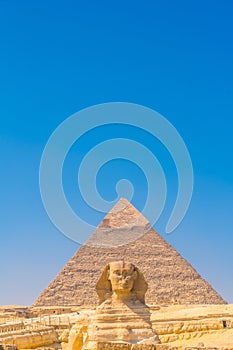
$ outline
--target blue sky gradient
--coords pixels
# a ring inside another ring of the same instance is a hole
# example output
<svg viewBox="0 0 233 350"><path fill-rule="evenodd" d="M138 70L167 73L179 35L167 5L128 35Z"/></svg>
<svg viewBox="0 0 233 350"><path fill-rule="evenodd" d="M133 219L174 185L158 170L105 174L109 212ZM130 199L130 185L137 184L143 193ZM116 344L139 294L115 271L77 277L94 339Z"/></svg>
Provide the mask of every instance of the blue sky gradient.
<svg viewBox="0 0 233 350"><path fill-rule="evenodd" d="M177 180L174 164L164 148L148 134L124 127L95 130L81 139L79 146L73 145L64 167L64 186L68 199L76 211L96 225L104 215L91 212L80 199L76 182L78 162L91 144L97 143L105 137L130 137L141 142L155 153L163 166L168 182L168 196L164 212L155 227L163 237L179 251L214 287L228 302L233 302L233 257L232 253L233 239L233 164L232 160L233 138L233 5L232 1L180 1L88 1L7 1L1 0L0 5L0 59L1 173L1 208L0 305L9 304L30 305L70 258L79 246L62 235L51 223L42 205L39 189L39 165L44 146L54 129L69 116L81 109L96 104L115 101L131 102L147 106L161 113L175 126L187 145L193 162L195 181L193 197L188 213L180 226L170 235L165 234L166 223L173 206L177 189ZM122 177L130 178L135 187L134 205L142 209L146 196L146 180L140 170L128 162L118 160L108 164L102 169L97 179L98 190L106 199L113 200L115 195L115 182Z"/></svg>

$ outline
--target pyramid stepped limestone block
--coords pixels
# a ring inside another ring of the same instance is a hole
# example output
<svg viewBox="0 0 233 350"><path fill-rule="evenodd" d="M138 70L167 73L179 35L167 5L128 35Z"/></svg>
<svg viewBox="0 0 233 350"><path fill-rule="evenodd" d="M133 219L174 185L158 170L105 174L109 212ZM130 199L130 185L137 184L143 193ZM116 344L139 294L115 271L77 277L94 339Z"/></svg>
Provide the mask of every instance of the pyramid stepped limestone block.
<svg viewBox="0 0 233 350"><path fill-rule="evenodd" d="M121 199L102 221L88 242L79 249L70 260L63 269L42 293L35 302L33 306L66 305L83 305L96 306L98 302L95 290L95 285L102 271L107 263L124 259L133 263L142 271L148 283L149 287L146 297L146 304L222 304L226 303L222 298L173 247L166 242L150 225L150 224L143 215L125 199ZM127 243L119 247L119 242Z"/></svg>

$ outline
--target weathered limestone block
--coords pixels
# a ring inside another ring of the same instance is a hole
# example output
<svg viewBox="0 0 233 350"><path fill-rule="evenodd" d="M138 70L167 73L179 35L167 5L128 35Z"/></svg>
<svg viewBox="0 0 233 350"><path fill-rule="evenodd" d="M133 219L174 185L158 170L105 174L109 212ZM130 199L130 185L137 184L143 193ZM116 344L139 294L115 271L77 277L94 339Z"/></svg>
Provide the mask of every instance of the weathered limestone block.
<svg viewBox="0 0 233 350"><path fill-rule="evenodd" d="M167 335L158 336L160 337L161 343L163 343L164 344L173 342L179 339L179 335L171 334Z"/></svg>
<svg viewBox="0 0 233 350"><path fill-rule="evenodd" d="M26 349L37 348L37 347L49 345L55 343L59 341L57 332L53 329L46 329L48 330L28 332L23 331L19 334L7 335L4 337L0 338L0 342L4 344L13 345L14 345L19 349Z"/></svg>
<svg viewBox="0 0 233 350"><path fill-rule="evenodd" d="M69 335L70 331L69 329L65 329L62 333L59 338L59 341L61 341L61 343L68 343Z"/></svg>
<svg viewBox="0 0 233 350"><path fill-rule="evenodd" d="M201 347L197 346L199 347L185 347L184 350L217 350L220 348L212 347ZM226 350L231 350L229 349L223 348Z"/></svg>
<svg viewBox="0 0 233 350"><path fill-rule="evenodd" d="M130 350L130 344L121 344L117 343L119 344L114 343L98 342L97 345L97 350Z"/></svg>
<svg viewBox="0 0 233 350"><path fill-rule="evenodd" d="M100 342L98 343L97 344L97 350L157 350L156 345L142 344L132 344L110 343L106 343Z"/></svg>
<svg viewBox="0 0 233 350"><path fill-rule="evenodd" d="M114 343L108 342L110 343L102 342L98 342L97 345L97 350L178 350L178 348L176 347L168 347L170 346L159 344L161 345L145 344L136 344L118 343Z"/></svg>
<svg viewBox="0 0 233 350"><path fill-rule="evenodd" d="M173 342L179 340L187 340L201 337L201 336L225 329L232 329L232 323L231 319L226 317L222 318L220 314L220 318L212 319L208 319L208 316L204 319L192 319L192 318L185 320L181 321L177 320L158 322L158 321L153 323L153 327L155 328L158 335L162 343L168 343Z"/></svg>

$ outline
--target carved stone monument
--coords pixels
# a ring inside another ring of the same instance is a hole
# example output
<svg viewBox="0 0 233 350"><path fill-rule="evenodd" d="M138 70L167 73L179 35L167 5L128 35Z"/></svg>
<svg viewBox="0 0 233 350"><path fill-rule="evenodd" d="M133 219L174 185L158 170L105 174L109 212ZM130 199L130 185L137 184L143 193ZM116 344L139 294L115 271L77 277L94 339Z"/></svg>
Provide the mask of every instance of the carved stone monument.
<svg viewBox="0 0 233 350"><path fill-rule="evenodd" d="M68 350L96 350L99 343L120 344L146 344L151 345L160 344L160 340L152 328L150 320L150 313L149 309L145 304L145 294L148 287L143 275L136 266L130 263L122 261L108 263L104 270L96 285L96 291L99 297L100 304L97 308L95 314L89 320L87 326L87 319L85 327L83 320L71 330L68 343Z"/></svg>
<svg viewBox="0 0 233 350"><path fill-rule="evenodd" d="M175 304L226 304L219 294L207 283L187 261L154 230L146 218L130 203L122 197L102 221L97 228L86 244L81 247L77 251L58 275L41 294L34 304L34 306L68 306L73 305L90 307L96 307L98 303L95 287L98 277L109 262L123 260L129 261L137 266L143 273L148 283L149 287L146 295L146 303L164 305ZM109 247L108 243L116 243L116 246ZM124 247L117 246L124 243Z"/></svg>

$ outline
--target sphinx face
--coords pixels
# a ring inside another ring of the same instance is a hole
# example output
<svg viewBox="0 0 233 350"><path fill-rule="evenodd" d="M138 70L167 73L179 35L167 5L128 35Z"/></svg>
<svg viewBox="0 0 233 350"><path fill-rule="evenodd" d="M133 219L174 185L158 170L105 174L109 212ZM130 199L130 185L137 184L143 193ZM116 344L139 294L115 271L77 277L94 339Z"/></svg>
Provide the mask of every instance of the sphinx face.
<svg viewBox="0 0 233 350"><path fill-rule="evenodd" d="M134 265L129 263L124 263L123 261L121 262L114 262L109 264L109 279L111 283L113 292L130 292L134 286L134 282L137 276Z"/></svg>

